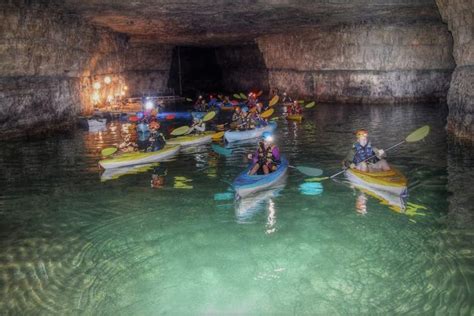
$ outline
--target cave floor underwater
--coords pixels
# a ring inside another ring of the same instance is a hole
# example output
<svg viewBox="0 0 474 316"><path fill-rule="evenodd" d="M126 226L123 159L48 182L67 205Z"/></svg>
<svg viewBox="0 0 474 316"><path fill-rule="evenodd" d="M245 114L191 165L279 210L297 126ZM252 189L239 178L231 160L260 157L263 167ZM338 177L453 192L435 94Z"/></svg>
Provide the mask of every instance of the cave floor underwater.
<svg viewBox="0 0 474 316"><path fill-rule="evenodd" d="M340 170L340 162L352 145L353 130L367 128L374 145L383 148L398 142L415 129L426 124L431 126L431 133L422 142L404 145L388 153L389 162L406 175L409 185L403 212L397 203L375 193L353 186L342 176L333 180L310 185L303 174L290 170L287 179L277 187L238 201L226 198L231 189L228 184L245 168L245 154L254 150L256 142L232 144L233 155L226 157L213 153L209 144L185 150L170 160L104 177L97 165L101 149L121 141L121 122L108 122L106 130L97 132L78 130L69 135L39 140L2 143L0 186L1 233L0 276L0 311L9 314L72 314L76 313L146 315L167 313L172 314L384 314L389 313L470 315L474 312L472 293L474 286L472 237L474 233L472 214L474 163L472 150L452 142L445 132L447 109L438 105L396 105L375 106L319 105L307 111L302 122L279 120L275 139L291 164L322 168L327 175ZM160 188L150 188L150 181L158 172L163 178Z"/></svg>

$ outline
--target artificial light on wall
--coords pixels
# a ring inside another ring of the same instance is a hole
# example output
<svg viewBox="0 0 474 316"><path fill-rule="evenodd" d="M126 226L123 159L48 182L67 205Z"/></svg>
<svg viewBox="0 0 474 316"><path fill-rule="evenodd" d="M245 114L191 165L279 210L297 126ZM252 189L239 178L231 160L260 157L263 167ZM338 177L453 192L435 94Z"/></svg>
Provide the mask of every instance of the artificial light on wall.
<svg viewBox="0 0 474 316"><path fill-rule="evenodd" d="M114 96L111 95L107 96L107 102L109 102L109 103L113 101L113 97Z"/></svg>
<svg viewBox="0 0 474 316"><path fill-rule="evenodd" d="M94 92L92 95L92 101L95 103L99 103L100 99L100 96L98 92Z"/></svg>
<svg viewBox="0 0 474 316"><path fill-rule="evenodd" d="M111 77L107 76L104 78L104 82L107 84L110 84L112 81Z"/></svg>
<svg viewBox="0 0 474 316"><path fill-rule="evenodd" d="M101 86L100 82L96 82L93 84L93 88L96 90L100 89L101 87Z"/></svg>
<svg viewBox="0 0 474 316"><path fill-rule="evenodd" d="M128 86L124 86L123 90L124 89L126 92L128 90Z"/></svg>

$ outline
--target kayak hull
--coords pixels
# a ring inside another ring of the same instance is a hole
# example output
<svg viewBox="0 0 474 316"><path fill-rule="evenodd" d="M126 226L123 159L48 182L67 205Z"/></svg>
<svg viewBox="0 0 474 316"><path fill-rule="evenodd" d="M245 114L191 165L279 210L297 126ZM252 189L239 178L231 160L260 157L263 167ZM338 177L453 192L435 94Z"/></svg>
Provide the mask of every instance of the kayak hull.
<svg viewBox="0 0 474 316"><path fill-rule="evenodd" d="M293 114L291 115L287 115L286 119L289 120L297 121L301 121L303 120L303 116L300 114Z"/></svg>
<svg viewBox="0 0 474 316"><path fill-rule="evenodd" d="M350 169L346 170L345 174L348 180L352 183L365 189L382 191L389 192L396 195L401 195L406 193L407 187L407 178L398 170L393 168L389 171L376 172L368 173L362 172L354 169Z"/></svg>
<svg viewBox="0 0 474 316"><path fill-rule="evenodd" d="M233 187L236 193L236 196L242 198L251 195L255 193L269 188L282 182L285 178L287 174L288 166L288 161L284 158L282 158L277 170L267 175L248 175L248 173L252 167L252 164L235 179L233 183Z"/></svg>
<svg viewBox="0 0 474 316"><path fill-rule="evenodd" d="M190 135L182 136L170 139L167 142L167 144L181 145L182 147L195 146L210 143L212 142L212 134L208 133L204 134L202 134Z"/></svg>
<svg viewBox="0 0 474 316"><path fill-rule="evenodd" d="M164 112L157 114L157 119L160 120L191 120L193 117L191 113L192 112Z"/></svg>
<svg viewBox="0 0 474 316"><path fill-rule="evenodd" d="M226 131L224 135L225 140L228 142L232 142L250 139L261 137L263 133L268 131L273 132L276 128L276 122L270 122L267 126L250 130L240 131Z"/></svg>
<svg viewBox="0 0 474 316"><path fill-rule="evenodd" d="M99 161L100 166L105 169L144 164L149 163L156 162L172 157L178 153L180 149L181 145L171 145L167 144L164 148L158 151L152 152L141 152L125 153L110 159L106 159Z"/></svg>

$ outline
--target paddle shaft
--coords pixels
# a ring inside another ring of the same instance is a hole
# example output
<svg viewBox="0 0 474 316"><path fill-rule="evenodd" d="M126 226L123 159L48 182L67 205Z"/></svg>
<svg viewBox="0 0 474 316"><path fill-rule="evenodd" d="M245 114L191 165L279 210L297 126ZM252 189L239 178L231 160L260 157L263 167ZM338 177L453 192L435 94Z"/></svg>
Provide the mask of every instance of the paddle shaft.
<svg viewBox="0 0 474 316"><path fill-rule="evenodd" d="M392 149L401 145L407 141L404 140L400 142L384 150L384 151L388 151ZM348 169L347 167L337 173L329 177L329 179L331 179L341 174L347 170ZM369 157L362 161L360 162L364 162L374 158L378 156L377 155L373 155Z"/></svg>

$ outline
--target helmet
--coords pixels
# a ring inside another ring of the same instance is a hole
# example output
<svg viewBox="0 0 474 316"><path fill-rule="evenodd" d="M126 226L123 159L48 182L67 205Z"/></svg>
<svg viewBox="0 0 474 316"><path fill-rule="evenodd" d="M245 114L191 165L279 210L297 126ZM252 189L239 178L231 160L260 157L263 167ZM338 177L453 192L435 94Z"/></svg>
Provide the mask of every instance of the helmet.
<svg viewBox="0 0 474 316"><path fill-rule="evenodd" d="M272 142L273 140L273 134L271 132L267 131L262 134L262 139L263 137L264 141L267 141Z"/></svg>
<svg viewBox="0 0 474 316"><path fill-rule="evenodd" d="M356 131L355 134L357 138L362 137L367 137L368 135L368 131L364 129L360 129Z"/></svg>

